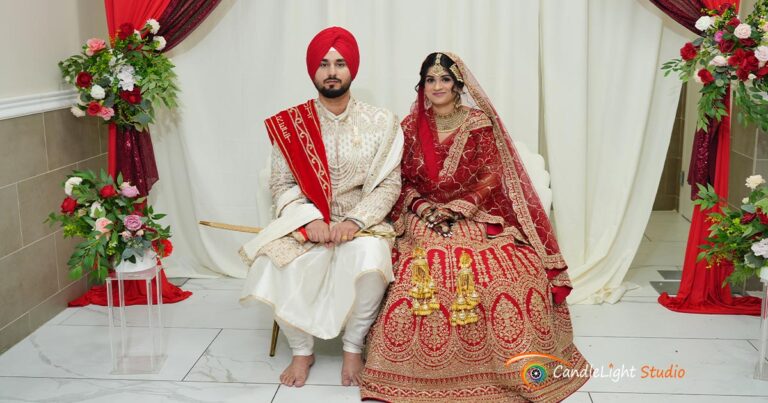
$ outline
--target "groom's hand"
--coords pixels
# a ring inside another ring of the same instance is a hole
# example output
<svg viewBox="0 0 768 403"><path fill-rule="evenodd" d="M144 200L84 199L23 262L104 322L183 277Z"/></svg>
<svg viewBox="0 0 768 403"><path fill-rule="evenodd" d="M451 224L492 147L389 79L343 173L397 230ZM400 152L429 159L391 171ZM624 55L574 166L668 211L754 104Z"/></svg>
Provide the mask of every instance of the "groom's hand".
<svg viewBox="0 0 768 403"><path fill-rule="evenodd" d="M330 228L328 224L321 219L317 219L306 225L305 229L310 242L319 243L325 243L330 241L331 237Z"/></svg>
<svg viewBox="0 0 768 403"><path fill-rule="evenodd" d="M355 233L361 229L354 221L347 220L340 223L336 224L331 228L330 233L331 242L335 244L339 244L344 243L350 241L354 238Z"/></svg>

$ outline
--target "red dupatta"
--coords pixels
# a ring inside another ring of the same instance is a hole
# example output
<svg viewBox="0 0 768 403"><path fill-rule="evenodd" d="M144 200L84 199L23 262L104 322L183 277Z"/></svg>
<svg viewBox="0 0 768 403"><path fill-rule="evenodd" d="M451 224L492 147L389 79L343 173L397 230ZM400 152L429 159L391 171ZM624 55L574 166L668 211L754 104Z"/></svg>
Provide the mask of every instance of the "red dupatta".
<svg viewBox="0 0 768 403"><path fill-rule="evenodd" d="M327 159L321 134L320 123L314 100L304 103L285 110L265 120L265 123L271 142L279 148L288 163L290 169L302 192L321 212L326 223L330 223L330 206L332 191Z"/></svg>

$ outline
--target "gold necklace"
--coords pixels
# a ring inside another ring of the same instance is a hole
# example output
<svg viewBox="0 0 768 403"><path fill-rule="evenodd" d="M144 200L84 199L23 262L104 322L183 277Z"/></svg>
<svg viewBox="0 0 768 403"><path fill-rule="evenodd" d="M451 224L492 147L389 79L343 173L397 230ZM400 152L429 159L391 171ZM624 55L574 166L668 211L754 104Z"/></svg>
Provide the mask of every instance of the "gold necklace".
<svg viewBox="0 0 768 403"><path fill-rule="evenodd" d="M468 111L464 108L459 107L454 109L453 111L447 114L443 115L435 113L435 121L437 129L440 132L452 131L457 129L464 121L468 115Z"/></svg>

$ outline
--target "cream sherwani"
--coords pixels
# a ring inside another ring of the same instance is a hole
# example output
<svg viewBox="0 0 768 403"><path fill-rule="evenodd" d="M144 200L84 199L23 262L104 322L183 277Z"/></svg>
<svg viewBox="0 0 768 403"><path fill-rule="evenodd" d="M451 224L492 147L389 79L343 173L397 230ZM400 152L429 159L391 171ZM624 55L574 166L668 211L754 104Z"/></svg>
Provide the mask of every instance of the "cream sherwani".
<svg viewBox="0 0 768 403"><path fill-rule="evenodd" d="M296 355L311 354L311 346L296 346L301 342L292 340L298 334L312 335L325 339L335 338L347 323L344 342L345 351L359 352L364 337L373 321L386 285L393 280L391 260L391 241L373 237L356 238L333 248L310 243L300 244L288 233L309 222L322 217L318 209L302 195L282 153L275 147L272 154L270 188L275 205L276 219L255 239L240 250L244 260L251 265L240 301L258 300L270 304ZM391 226L384 221L399 195L401 183L400 166L403 139L398 120L391 112L351 98L346 110L341 115L334 115L316 101L332 185L331 224L351 219L364 229L391 231Z"/></svg>

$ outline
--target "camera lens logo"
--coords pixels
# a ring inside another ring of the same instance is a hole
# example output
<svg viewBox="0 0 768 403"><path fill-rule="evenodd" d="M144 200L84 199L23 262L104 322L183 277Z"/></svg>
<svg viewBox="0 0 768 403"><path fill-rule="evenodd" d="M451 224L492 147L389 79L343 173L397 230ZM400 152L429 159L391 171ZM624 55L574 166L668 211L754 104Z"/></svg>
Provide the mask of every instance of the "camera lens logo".
<svg viewBox="0 0 768 403"><path fill-rule="evenodd" d="M524 382L528 386L533 386L541 384L545 382L549 378L547 370L543 364L537 362L533 362L524 366L521 372L521 376Z"/></svg>
<svg viewBox="0 0 768 403"><path fill-rule="evenodd" d="M520 371L520 375L524 384L529 387L535 388L540 385L546 382L550 375L546 367L541 361L542 358L560 363L566 366L570 366L569 363L558 357L552 355L540 353L523 353L510 358L505 364L507 366L522 360L531 360L523 366Z"/></svg>

